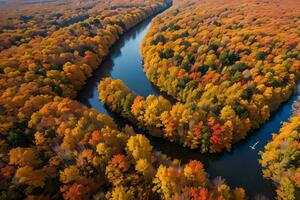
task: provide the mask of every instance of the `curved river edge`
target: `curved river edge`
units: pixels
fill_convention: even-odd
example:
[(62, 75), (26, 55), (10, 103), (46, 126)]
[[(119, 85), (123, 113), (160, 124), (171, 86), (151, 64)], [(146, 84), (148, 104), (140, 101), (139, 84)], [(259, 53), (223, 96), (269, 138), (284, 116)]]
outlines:
[[(281, 126), (281, 122), (287, 121), (292, 114), (292, 103), (297, 100), (300, 90), (300, 80), (297, 85), (297, 89), (291, 98), (280, 107), (262, 127), (251, 134), (244, 140), (234, 145), (231, 152), (225, 152), (218, 154), (202, 154), (198, 151), (185, 148), (177, 144), (169, 142), (161, 138), (157, 138), (153, 137), (148, 134), (146, 135), (155, 149), (169, 156), (174, 159), (179, 159), (182, 163), (186, 163), (190, 160), (200, 160), (205, 166), (205, 168), (212, 179), (220, 175), (231, 187), (243, 187), (251, 200), (261, 195), (273, 200), (275, 196), (275, 189), (270, 181), (263, 178), (262, 173), (262, 169), (258, 162), (259, 157), (259, 151), (263, 150), (265, 145), (272, 139), (272, 133), (278, 133)], [(159, 90), (150, 83), (144, 74), (140, 52), (140, 46), (151, 24), (153, 16), (134, 27), (122, 36), (112, 47), (109, 55), (95, 72), (92, 77), (88, 79), (86, 84), (78, 94), (77, 100), (90, 108), (94, 108), (104, 114), (108, 114), (121, 126), (129, 122), (111, 112), (99, 101), (97, 88), (99, 81), (105, 77), (111, 77), (114, 79), (120, 79), (134, 92), (145, 97), (151, 94), (160, 95)], [(258, 141), (259, 142), (254, 151), (249, 147)], [(136, 131), (141, 133), (141, 130)]]

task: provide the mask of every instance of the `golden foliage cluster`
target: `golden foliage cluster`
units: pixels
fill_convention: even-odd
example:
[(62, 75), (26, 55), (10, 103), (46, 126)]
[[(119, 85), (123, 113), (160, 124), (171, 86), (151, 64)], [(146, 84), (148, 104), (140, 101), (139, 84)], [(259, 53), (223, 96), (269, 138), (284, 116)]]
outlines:
[[(198, 1), (177, 1), (174, 7), (155, 19), (143, 43), (142, 50), (144, 61), (144, 70), (148, 79), (162, 91), (173, 97), (190, 109), (200, 112), (204, 112), (206, 119), (212, 118), (223, 127), (231, 127), (230, 133), (223, 131), (220, 135), (230, 139), (230, 144), (246, 137), (248, 133), (257, 128), (267, 121), (271, 113), (277, 109), (281, 103), (287, 100), (294, 91), (300, 72), (300, 2), (295, 0), (288, 0), (283, 3), (277, 0), (268, 1), (246, 0), (234, 0)], [(197, 130), (198, 125), (188, 127), (193, 135), (187, 133), (179, 134), (181, 143), (194, 147), (190, 141), (196, 141), (196, 147), (201, 147), (201, 140), (207, 137), (204, 130)], [(199, 126), (207, 126), (207, 123), (200, 119)], [(172, 134), (178, 136), (174, 130), (170, 127)], [(208, 138), (213, 136), (209, 133)]]

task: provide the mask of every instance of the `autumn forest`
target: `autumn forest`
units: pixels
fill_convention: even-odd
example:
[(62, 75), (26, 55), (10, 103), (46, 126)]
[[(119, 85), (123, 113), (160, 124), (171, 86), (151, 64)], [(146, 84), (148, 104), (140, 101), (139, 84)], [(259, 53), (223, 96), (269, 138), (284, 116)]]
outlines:
[(30, 0), (0, 0), (0, 200), (50, 200), (54, 199), (75, 200), (232, 200), (300, 200), (300, 0), (272, 0), (268, 1), (252, 0)]

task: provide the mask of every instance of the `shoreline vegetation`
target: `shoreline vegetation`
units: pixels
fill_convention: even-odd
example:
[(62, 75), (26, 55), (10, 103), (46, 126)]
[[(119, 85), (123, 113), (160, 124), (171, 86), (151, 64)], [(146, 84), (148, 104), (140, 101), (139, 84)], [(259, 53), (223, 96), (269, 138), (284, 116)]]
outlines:
[(294, 103), (293, 110), (293, 116), (290, 117), (289, 121), (283, 123), (279, 133), (273, 135), (272, 141), (271, 141), (266, 145), (264, 150), (261, 154), (261, 158), (260, 163), (263, 168), (263, 173), (265, 178), (271, 179), (277, 188), (276, 191), (279, 199), (283, 199), (292, 200), (297, 199), (300, 195), (300, 170), (299, 166), (300, 158), (300, 144), (299, 140), (300, 136), (300, 97), (299, 100)]
[(209, 180), (201, 162), (193, 161), (183, 166), (176, 160), (172, 161), (164, 155), (154, 150), (145, 136), (133, 132), (132, 128), (127, 127), (122, 131), (118, 130), (116, 125), (111, 118), (70, 99), (76, 96), (77, 91), (84, 85), (85, 81), (100, 64), (109, 51), (109, 47), (126, 31), (141, 21), (169, 6), (171, 2), (167, 0), (147, 1), (112, 1), (93, 17), (84, 20), (61, 28), (46, 36), (30, 39), (22, 44), (1, 51), (0, 68), (1, 86), (0, 107), (1, 111), (0, 164), (0, 199), (10, 200), (19, 199), (66, 199), (70, 200), (87, 199), (120, 199), (124, 200), (137, 199), (196, 199), (200, 198), (211, 199), (247, 199), (244, 190), (240, 188), (232, 189), (224, 183), (221, 179)]
[[(0, 118), (1, 123), (0, 128), (1, 133), (8, 133), (12, 127), (14, 122), (22, 120), (29, 120), (32, 113), (38, 110), (44, 104), (49, 102), (56, 96), (75, 98), (77, 93), (84, 84), (88, 77), (92, 76), (92, 72), (100, 65), (103, 60), (109, 53), (109, 49), (124, 32), (143, 20), (152, 15), (169, 6), (171, 2), (167, 0), (147, 1), (143, 2), (138, 0), (132, 2), (128, 6), (122, 7), (126, 0), (122, 1), (113, 1), (108, 5), (104, 5), (106, 9), (100, 11), (96, 16), (60, 29), (45, 38), (37, 38), (26, 44), (5, 50), (0, 52), (0, 81), (1, 85), (0, 92), (1, 113)], [(110, 6), (114, 9), (109, 10)]]
[(35, 135), (31, 145), (22, 147), (10, 148), (4, 141), (0, 140), (1, 170), (1, 187), (0, 199), (66, 199), (70, 200), (91, 199), (131, 200), (136, 199), (176, 199), (180, 200), (201, 198), (208, 199), (246, 199), (246, 195), (243, 189), (239, 188), (233, 189), (226, 185), (222, 179), (209, 180), (200, 161), (191, 161), (187, 164), (182, 166), (179, 161), (173, 161), (160, 153), (153, 150), (148, 139), (143, 135), (134, 133), (133, 129), (127, 126), (124, 130), (118, 130), (117, 126), (111, 118), (98, 112), (94, 109), (90, 109), (75, 101), (68, 98), (55, 97), (53, 101), (44, 105), (41, 109), (33, 114), (26, 130), (27, 135)]
[[(261, 126), (280, 105), (290, 97), (300, 76), (300, 2), (295, 0), (264, 2), (253, 0), (217, 0), (213, 1), (179, 0), (87, 0), (23, 1), (6, 1), (0, 8), (0, 200), (12, 200), (25, 199), (29, 200), (50, 199), (80, 200), (90, 199), (131, 200), (135, 199), (198, 200), (243, 200), (248, 198), (243, 188), (232, 188), (220, 177), (211, 180), (202, 163), (193, 159), (183, 166), (179, 160), (174, 160), (153, 149), (147, 137), (127, 125), (121, 130), (111, 118), (74, 100), (80, 90), (110, 52), (110, 47), (127, 31), (149, 17), (174, 6), (155, 18), (143, 42), (141, 51), (146, 77), (160, 90), (175, 99), (177, 103), (171, 102), (162, 96), (150, 95), (144, 98), (132, 92), (121, 80), (103, 79), (98, 86), (100, 99), (107, 107), (151, 134), (193, 149), (199, 149), (199, 153), (229, 151), (233, 143), (245, 138), (250, 131)], [(299, 102), (294, 105), (294, 114), (289, 121), (284, 123), (279, 133), (266, 145), (260, 161), (264, 176), (274, 182), (278, 199), (298, 200), (300, 183), (299, 160)]]
[[(202, 153), (208, 152), (213, 153), (231, 149), (231, 144), (245, 138), (247, 134), (263, 125), (269, 118), (272, 113), (293, 94), (300, 74), (300, 32), (299, 25), (300, 21), (297, 17), (299, 2), (291, 0), (278, 10), (277, 1), (271, 3), (251, 1), (232, 1), (220, 0), (213, 2), (192, 1), (177, 2), (173, 7), (154, 19), (142, 46), (143, 61), (145, 74), (151, 82), (162, 91), (179, 102), (173, 104), (162, 96), (150, 95), (144, 98), (132, 92), (122, 81), (109, 78), (102, 80), (98, 86), (99, 98), (109, 109), (127, 119), (152, 135), (157, 136), (193, 149), (197, 148)], [(299, 112), (283, 125), (278, 137), (274, 135), (273, 140), (268, 143), (260, 161), (263, 168), (264, 177), (272, 180), (277, 187), (276, 191), (279, 199), (297, 199), (299, 195), (299, 120)]]
[(178, 161), (171, 162), (165, 156), (155, 153), (146, 138), (141, 135), (134, 135), (129, 127), (126, 133), (118, 130), (112, 119), (86, 107), (66, 97), (75, 97), (77, 92), (109, 52), (109, 48), (118, 38), (122, 33), (149, 16), (166, 7), (171, 2), (167, 1), (132, 1), (130, 6), (122, 7), (123, 1), (111, 1), (113, 9), (119, 12), (107, 10), (99, 13), (95, 16), (62, 28), (43, 38), (35, 38), (26, 43), (1, 51), (0, 67), (1, 73), (1, 123), (0, 156), (1, 180), (0, 199), (55, 199), (59, 198), (70, 199), (89, 199), (93, 197), (97, 199), (151, 199), (155, 198), (168, 199), (195, 199), (199, 198), (212, 199), (246, 199), (244, 189), (230, 189), (221, 178), (209, 181), (201, 163), (197, 161), (191, 161), (187, 165), (181, 166)]
[(214, 122), (220, 124), (221, 133), (217, 136), (216, 140), (211, 137), (216, 136), (205, 129), (198, 130), (199, 126), (209, 126), (208, 123), (199, 118), (194, 125), (189, 124), (186, 132), (178, 135), (176, 131), (169, 134), (171, 139), (191, 148), (201, 148), (203, 144), (202, 138), (210, 140), (219, 141), (220, 149), (210, 151), (230, 150), (231, 144), (245, 138), (247, 134), (263, 125), (277, 108), (291, 96), (296, 87), (296, 83), (300, 74), (300, 33), (299, 26), (300, 20), (296, 17), (300, 7), (299, 2), (292, 0), (287, 1), (280, 9), (277, 5), (279, 2), (275, 0), (271, 3), (252, 1), (234, 1), (218, 0), (213, 2), (188, 0), (177, 4), (163, 14), (155, 18), (144, 40), (141, 52), (143, 56), (144, 70), (147, 77), (158, 88), (186, 106), (186, 110), (191, 109), (203, 114), (206, 119), (212, 118)]
[[(153, 136), (162, 137), (172, 142), (176, 142), (195, 149), (199, 144), (201, 153), (210, 152), (212, 153), (219, 152), (225, 147), (229, 151), (231, 145), (227, 143), (232, 139), (226, 137), (229, 135), (223, 132), (230, 132), (230, 127), (223, 127), (212, 118), (207, 117), (203, 111), (194, 109), (185, 104), (178, 102), (174, 105), (168, 100), (162, 96), (155, 97), (154, 95), (150, 95), (144, 99), (144, 97), (135, 94), (120, 80), (114, 80), (110, 78), (106, 78), (100, 82), (98, 87), (99, 95), (99, 100), (103, 102), (110, 110), (119, 114), (147, 132)], [(198, 132), (199, 137), (201, 132), (208, 135), (202, 138), (200, 145), (199, 142), (192, 140)], [(195, 131), (192, 127), (195, 127)]]

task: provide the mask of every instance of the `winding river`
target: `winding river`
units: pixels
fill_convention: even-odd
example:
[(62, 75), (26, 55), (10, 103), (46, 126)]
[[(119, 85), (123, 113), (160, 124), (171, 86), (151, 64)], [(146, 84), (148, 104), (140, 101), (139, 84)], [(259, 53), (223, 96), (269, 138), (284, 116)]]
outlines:
[[(272, 137), (272, 133), (278, 132), (283, 121), (287, 121), (291, 114), (292, 105), (300, 93), (300, 82), (298, 82), (298, 89), (292, 97), (280, 107), (278, 111), (274, 113), (267, 123), (244, 140), (234, 145), (232, 151), (218, 154), (208, 154), (202, 155), (196, 150), (191, 150), (169, 142), (160, 138), (155, 138), (147, 135), (155, 149), (160, 151), (173, 158), (180, 159), (184, 164), (192, 159), (199, 160), (203, 162), (207, 171), (211, 178), (222, 176), (229, 185), (233, 187), (244, 187), (251, 200), (258, 196), (262, 195), (272, 200), (275, 196), (273, 187), (270, 181), (263, 179), (261, 168), (258, 162), (259, 157), (259, 152)], [(98, 99), (98, 95), (97, 86), (100, 80), (104, 77), (110, 76), (115, 79), (121, 79), (132, 90), (138, 94), (146, 97), (150, 94), (159, 95), (159, 91), (150, 83), (144, 74), (142, 67), (142, 59), (140, 53), (140, 47), (143, 39), (150, 26), (151, 18), (133, 28), (122, 36), (118, 42), (111, 48), (111, 53), (94, 73), (94, 76), (89, 79), (86, 84), (79, 93), (77, 100), (89, 107), (93, 107), (102, 113), (111, 115), (117, 122), (124, 121), (113, 113), (109, 112), (105, 107)], [(259, 142), (254, 151), (249, 146), (259, 141)]]

